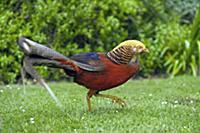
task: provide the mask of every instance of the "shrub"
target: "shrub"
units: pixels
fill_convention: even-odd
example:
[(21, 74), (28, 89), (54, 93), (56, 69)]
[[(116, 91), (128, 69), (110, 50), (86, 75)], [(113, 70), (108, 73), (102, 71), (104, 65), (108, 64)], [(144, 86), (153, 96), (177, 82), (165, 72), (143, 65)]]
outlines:
[[(34, 40), (44, 44), (62, 53), (67, 56), (78, 53), (93, 51), (106, 51), (112, 49), (116, 45), (127, 38), (135, 38), (135, 34), (132, 36), (128, 35), (128, 31), (126, 29), (130, 23), (128, 16), (136, 16), (136, 11), (140, 2), (131, 2), (128, 0), (124, 1), (116, 0), (106, 0), (98, 2), (96, 1), (79, 1), (75, 0), (67, 1), (54, 1), (50, 0), (44, 1), (36, 0), (38, 1), (18, 1), (12, 0), (10, 1), (1, 1), (0, 6), (1, 15), (0, 22), (1, 27), (0, 32), (0, 74), (1, 72), (0, 80), (5, 83), (14, 82), (19, 78), (20, 73), (19, 73), (22, 54), (16, 44), (17, 39), (21, 36), (29, 36)], [(41, 74), (47, 78), (51, 77), (54, 79), (59, 79), (65, 76), (60, 70), (56, 70), (47, 73), (47, 68), (43, 68), (38, 68)], [(130, 5), (130, 8), (125, 8)]]
[[(140, 76), (147, 76), (155, 74), (161, 74), (166, 73), (174, 75), (188, 72), (196, 75), (198, 67), (200, 70), (200, 61), (198, 55), (200, 55), (196, 49), (198, 47), (200, 52), (200, 44), (196, 45), (199, 39), (199, 17), (195, 17), (194, 25), (191, 24), (196, 10), (192, 5), (198, 6), (198, 0), (192, 2), (182, 1), (187, 4), (187, 9), (176, 0), (169, 1), (167, 0), (153, 0), (150, 2), (146, 0), (136, 0), (132, 1), (128, 0), (109, 0), (95, 1), (83, 0), (85, 1), (73, 0), (68, 1), (60, 0), (55, 1), (51, 0), (46, 0), (42, 1), (38, 0), (32, 1), (34, 0), (27, 1), (5, 0), (0, 2), (0, 13), (1, 11), (0, 22), (1, 27), (0, 30), (0, 83), (12, 83), (18, 81), (20, 78), (20, 73), (21, 61), (23, 57), (23, 53), (19, 49), (16, 44), (17, 39), (21, 36), (29, 36), (34, 40), (44, 44), (68, 56), (79, 53), (93, 51), (105, 52), (110, 50), (119, 43), (127, 39), (138, 39), (143, 41), (151, 51), (149, 55), (141, 58), (142, 70)], [(46, 78), (50, 79), (59, 80), (65, 77), (62, 70), (54, 70), (49, 71), (49, 68), (43, 67), (38, 67), (39, 72)], [(189, 52), (188, 45), (193, 47), (191, 49), (196, 52)], [(181, 13), (186, 12), (186, 15)]]

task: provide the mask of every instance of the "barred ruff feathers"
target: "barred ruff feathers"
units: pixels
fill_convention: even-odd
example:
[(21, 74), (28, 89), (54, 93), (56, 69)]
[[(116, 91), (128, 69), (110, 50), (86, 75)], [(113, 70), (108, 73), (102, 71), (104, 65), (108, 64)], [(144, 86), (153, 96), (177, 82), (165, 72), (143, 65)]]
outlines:
[(128, 64), (131, 60), (133, 56), (133, 52), (132, 51), (131, 46), (127, 45), (126, 46), (122, 46), (117, 48), (118, 49), (113, 49), (113, 50), (107, 53), (107, 56), (113, 61), (118, 64)]

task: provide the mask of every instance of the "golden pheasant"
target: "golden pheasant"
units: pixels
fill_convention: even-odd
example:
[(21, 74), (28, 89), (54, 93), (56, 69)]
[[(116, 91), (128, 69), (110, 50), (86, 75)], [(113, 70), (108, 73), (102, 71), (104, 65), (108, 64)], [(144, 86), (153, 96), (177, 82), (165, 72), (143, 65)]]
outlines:
[(144, 53), (149, 51), (142, 42), (135, 40), (128, 40), (121, 43), (116, 47), (112, 50), (106, 53), (97, 53), (95, 52), (78, 54), (70, 57), (69, 58), (47, 47), (24, 37), (21, 37), (18, 41), (19, 46), (20, 46), (25, 54), (25, 58), (23, 60), (23, 69), (22, 67), (23, 72), (27, 72), (29, 74), (34, 78), (43, 86), (47, 89), (49, 88), (42, 78), (41, 78), (33, 67), (34, 66), (42, 65), (57, 68), (63, 69), (68, 76), (74, 77), (74, 82), (86, 87), (89, 90), (87, 94), (88, 110), (91, 111), (91, 103), (90, 99), (94, 94), (94, 96), (103, 97), (111, 99), (115, 102), (123, 106), (125, 105), (125, 102), (121, 99), (115, 96), (107, 95), (98, 93), (101, 91), (107, 90), (120, 85), (124, 83), (133, 76), (138, 73), (139, 69), (139, 63), (137, 58), (139, 54)]

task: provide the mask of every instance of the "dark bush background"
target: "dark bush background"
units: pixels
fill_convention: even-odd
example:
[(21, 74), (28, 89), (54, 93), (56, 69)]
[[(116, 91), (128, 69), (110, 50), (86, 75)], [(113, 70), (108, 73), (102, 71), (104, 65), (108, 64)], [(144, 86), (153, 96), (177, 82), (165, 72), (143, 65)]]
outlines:
[[(95, 51), (104, 52), (108, 51), (121, 42), (127, 39), (137, 39), (143, 41), (151, 51), (148, 55), (142, 56), (141, 60), (142, 68), (139, 75), (143, 77), (148, 77), (154, 75), (167, 75), (174, 76), (180, 74), (191, 74), (195, 76), (199, 74), (200, 58), (200, 15), (199, 0), (119, 0), (103, 0), (99, 1), (81, 0), (9, 0), (2, 0), (0, 3), (0, 84), (5, 83), (12, 83), (20, 80), (20, 65), (23, 54), (15, 43), (20, 36), (28, 36), (32, 39), (48, 46), (62, 53), (67, 56), (83, 52)], [(50, 71), (45, 67), (39, 67), (38, 69), (45, 78), (55, 80), (59, 80), (66, 76), (60, 70), (56, 70), (54, 69)]]

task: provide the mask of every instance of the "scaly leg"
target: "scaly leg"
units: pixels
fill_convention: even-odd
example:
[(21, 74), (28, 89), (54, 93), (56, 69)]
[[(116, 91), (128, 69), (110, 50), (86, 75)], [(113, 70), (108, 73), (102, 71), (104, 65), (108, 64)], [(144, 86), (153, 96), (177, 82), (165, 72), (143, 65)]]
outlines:
[(96, 90), (89, 89), (88, 93), (87, 94), (87, 99), (88, 107), (88, 111), (91, 112), (91, 102), (90, 98), (96, 93)]
[(112, 99), (113, 102), (116, 103), (120, 104), (122, 107), (126, 105), (125, 101), (120, 98), (119, 98), (115, 96), (103, 94), (95, 94), (95, 96), (100, 97), (102, 97)]

